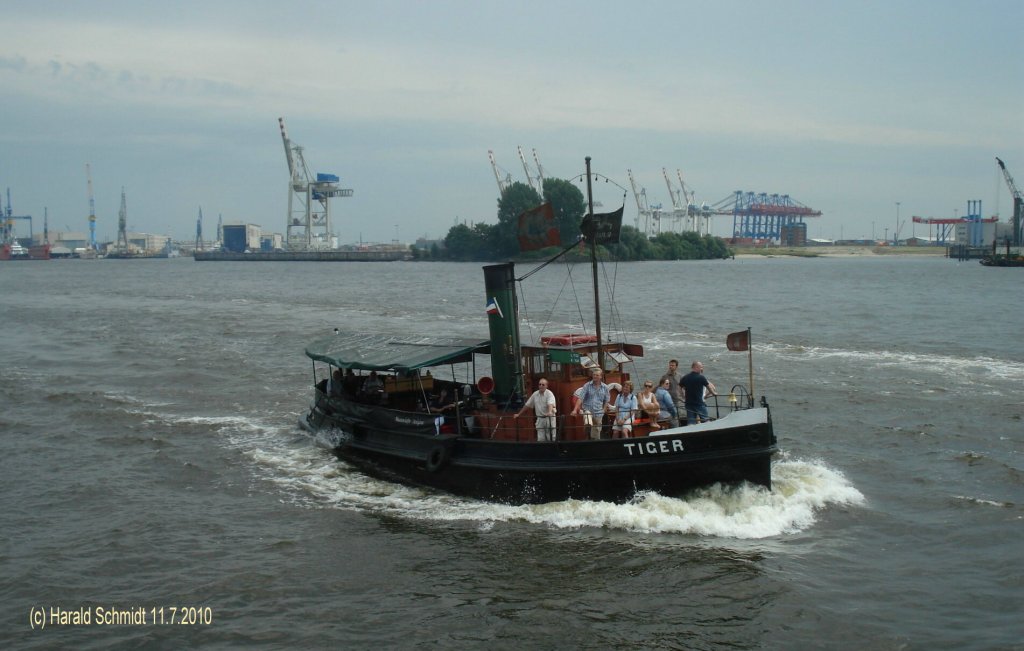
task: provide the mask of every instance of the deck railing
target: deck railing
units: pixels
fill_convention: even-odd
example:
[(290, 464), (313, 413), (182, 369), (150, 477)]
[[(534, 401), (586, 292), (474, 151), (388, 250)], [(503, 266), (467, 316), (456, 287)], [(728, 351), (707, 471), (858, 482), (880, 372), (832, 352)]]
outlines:
[[(468, 429), (467, 435), (483, 439), (517, 441), (538, 441), (536, 417), (531, 410), (521, 417), (513, 418), (514, 412), (478, 412), (469, 417), (473, 420), (463, 424), (463, 429)], [(555, 441), (591, 439), (591, 425), (586, 424), (586, 416), (582, 413), (577, 415), (561, 414), (555, 416)], [(716, 420), (732, 412), (753, 407), (745, 395), (730, 394), (706, 397), (709, 420)], [(653, 431), (671, 427), (671, 418), (658, 418), (653, 424), (648, 412), (639, 409), (633, 410), (630, 437), (647, 436)], [(601, 438), (610, 438), (617, 434), (613, 429), (618, 412), (610, 411), (603, 415), (601, 424)], [(677, 420), (680, 426), (686, 426), (686, 414), (684, 410)], [(456, 433), (454, 425), (451, 433)]]
[[(535, 414), (531, 409), (518, 418), (514, 418), (515, 410), (501, 411), (493, 406), (483, 405), (478, 401), (461, 401), (458, 408), (437, 413), (437, 433), (486, 439), (523, 442), (539, 440)], [(731, 412), (753, 407), (753, 400), (743, 385), (735, 385), (728, 394), (719, 394), (705, 397), (708, 413), (708, 420), (716, 420)], [(586, 440), (591, 438), (592, 430), (596, 425), (587, 424), (587, 416), (581, 415), (559, 414), (555, 416), (554, 441)], [(671, 418), (660, 418), (653, 422), (648, 413), (643, 410), (632, 410), (631, 437), (645, 436), (654, 431), (672, 426)], [(611, 438), (619, 433), (612, 431), (618, 412), (610, 411), (602, 415), (600, 438)], [(679, 425), (685, 426), (687, 421), (685, 409), (682, 409), (676, 419)], [(318, 400), (330, 402), (322, 390), (318, 390)], [(396, 408), (395, 413), (411, 413)], [(422, 411), (411, 412), (422, 416)]]

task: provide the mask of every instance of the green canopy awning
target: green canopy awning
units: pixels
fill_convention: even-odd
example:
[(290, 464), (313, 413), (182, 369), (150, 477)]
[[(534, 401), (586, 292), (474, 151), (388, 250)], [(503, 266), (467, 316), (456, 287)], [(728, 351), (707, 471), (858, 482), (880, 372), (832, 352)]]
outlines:
[(306, 355), (314, 360), (324, 362), (336, 367), (348, 369), (386, 371), (406, 371), (453, 363), (468, 362), (475, 353), (485, 354), (490, 352), (490, 341), (455, 338), (398, 336), (339, 333), (311, 344), (305, 350)]

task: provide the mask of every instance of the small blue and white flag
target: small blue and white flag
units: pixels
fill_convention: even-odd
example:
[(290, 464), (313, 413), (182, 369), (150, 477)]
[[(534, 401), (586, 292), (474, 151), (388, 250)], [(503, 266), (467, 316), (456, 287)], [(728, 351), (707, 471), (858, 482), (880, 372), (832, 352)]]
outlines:
[(486, 313), (490, 315), (491, 314), (497, 314), (499, 318), (503, 318), (503, 315), (497, 302), (495, 298), (491, 297), (489, 300), (486, 307)]

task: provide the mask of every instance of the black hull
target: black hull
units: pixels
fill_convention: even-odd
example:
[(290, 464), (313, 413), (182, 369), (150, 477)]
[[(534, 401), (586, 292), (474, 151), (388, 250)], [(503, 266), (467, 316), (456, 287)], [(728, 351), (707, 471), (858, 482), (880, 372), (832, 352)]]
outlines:
[(681, 429), (679, 433), (645, 437), (591, 441), (564, 441), (551, 443), (496, 441), (477, 438), (448, 436), (421, 431), (401, 431), (376, 423), (338, 413), (327, 415), (317, 407), (300, 423), (340, 458), (377, 477), (431, 487), (477, 499), (514, 504), (550, 502), (577, 499), (624, 502), (642, 491), (654, 491), (667, 496), (680, 496), (689, 491), (717, 483), (732, 484), (747, 482), (771, 488), (771, 459), (777, 448), (770, 420), (704, 431)]
[(985, 266), (1002, 267), (1024, 267), (1024, 258), (993, 257), (987, 257), (980, 260), (980, 263)]

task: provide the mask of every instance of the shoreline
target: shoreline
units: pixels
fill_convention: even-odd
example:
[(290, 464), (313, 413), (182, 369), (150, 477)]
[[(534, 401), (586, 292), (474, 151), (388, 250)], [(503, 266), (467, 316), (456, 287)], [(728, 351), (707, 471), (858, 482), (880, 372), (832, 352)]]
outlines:
[(732, 247), (736, 258), (793, 257), (856, 257), (895, 256), (946, 256), (946, 247), (932, 246), (921, 247), (911, 246), (890, 247), (884, 246), (808, 246), (804, 247), (778, 247), (764, 248), (742, 247)]

